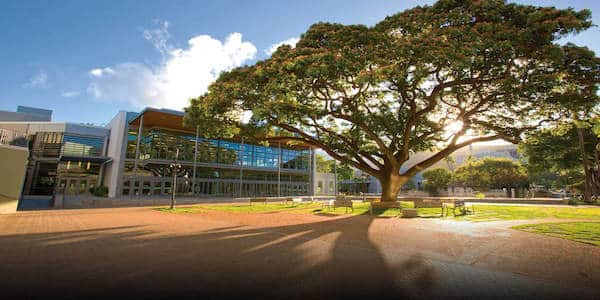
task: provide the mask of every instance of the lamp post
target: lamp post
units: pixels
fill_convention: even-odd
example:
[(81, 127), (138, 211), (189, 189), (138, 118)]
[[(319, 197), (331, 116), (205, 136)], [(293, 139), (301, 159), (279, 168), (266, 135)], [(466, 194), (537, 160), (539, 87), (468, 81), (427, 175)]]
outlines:
[(241, 137), (240, 152), (239, 151), (240, 160), (239, 179), (239, 196), (240, 198), (243, 197), (243, 177), (244, 157), (244, 137)]
[(365, 200), (366, 196), (367, 188), (366, 190), (367, 185), (366, 181), (369, 175), (364, 173), (362, 173), (361, 176), (363, 184), (363, 201)]
[(338, 184), (337, 167), (337, 161), (334, 160), (333, 162), (334, 174), (334, 189), (335, 189), (334, 193), (337, 197), (338, 193)]
[(181, 164), (178, 163), (178, 161), (179, 149), (176, 149), (176, 153), (175, 160), (174, 162), (170, 164), (170, 166), (172, 174), (172, 185), (170, 209), (174, 209), (175, 203), (176, 183), (176, 179), (178, 170), (181, 168)]

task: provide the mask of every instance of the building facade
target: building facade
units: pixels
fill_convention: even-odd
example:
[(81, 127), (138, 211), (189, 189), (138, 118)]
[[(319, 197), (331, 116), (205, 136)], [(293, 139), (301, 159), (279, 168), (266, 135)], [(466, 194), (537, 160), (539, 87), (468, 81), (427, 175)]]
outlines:
[[(30, 154), (23, 192), (24, 196), (51, 196), (57, 194), (80, 196), (89, 195), (100, 186), (108, 188), (108, 197), (163, 197), (170, 194), (173, 188), (177, 194), (195, 197), (236, 197), (314, 195), (321, 183), (320, 193), (332, 192), (327, 175), (316, 175), (314, 152), (310, 147), (300, 145), (296, 146), (250, 143), (243, 138), (229, 139), (204, 139), (201, 132), (183, 126), (183, 112), (163, 109), (146, 108), (139, 113), (121, 111), (104, 127), (70, 123), (4, 120), (0, 117), (0, 143), (29, 147)], [(177, 184), (172, 186), (174, 172)]]
[(109, 187), (109, 196), (157, 196), (170, 194), (173, 171), (171, 164), (177, 159), (178, 164), (176, 192), (184, 195), (242, 197), (267, 196), (307, 195), (314, 193), (310, 184), (314, 177), (313, 172), (314, 152), (307, 147), (292, 147), (281, 145), (271, 145), (267, 146), (249, 143), (242, 139), (232, 140), (202, 138), (200, 132), (182, 126), (183, 113), (171, 110), (147, 108), (138, 114), (120, 113), (109, 124), (112, 142), (108, 150), (108, 156), (113, 158), (103, 182)]

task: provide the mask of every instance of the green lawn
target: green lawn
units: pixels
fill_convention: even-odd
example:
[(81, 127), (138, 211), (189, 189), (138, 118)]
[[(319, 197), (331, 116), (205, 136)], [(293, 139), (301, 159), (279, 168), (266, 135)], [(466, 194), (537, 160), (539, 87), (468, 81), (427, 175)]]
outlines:
[(557, 207), (535, 206), (524, 206), (492, 205), (475, 205), (475, 213), (464, 216), (457, 216), (455, 220), (477, 221), (516, 220), (539, 219), (549, 218), (562, 219), (585, 219), (600, 220), (600, 208)]
[[(475, 213), (456, 217), (452, 215), (443, 217), (443, 219), (449, 219), (479, 222), (503, 220), (519, 220), (553, 218), (554, 219), (577, 219), (600, 220), (600, 208), (564, 207), (529, 206), (489, 205), (474, 205)], [(249, 204), (231, 204), (201, 205), (182, 207), (177, 207), (174, 211), (167, 208), (162, 208), (156, 209), (161, 211), (179, 213), (200, 213), (207, 210), (216, 210), (245, 213), (256, 213), (279, 212), (281, 211), (299, 213), (330, 214), (346, 214), (346, 208), (329, 209), (327, 208), (322, 208), (321, 203), (316, 202), (312, 203), (299, 203), (289, 204), (275, 203), (263, 204), (259, 203)], [(440, 218), (441, 208), (423, 208), (418, 210), (419, 217), (424, 218)], [(369, 214), (369, 203), (354, 202), (354, 211), (348, 210), (348, 214), (358, 215)], [(392, 208), (375, 210), (373, 214), (377, 216), (390, 217), (399, 216), (400, 210)], [(409, 201), (402, 201), (402, 208), (409, 208), (413, 207), (413, 203)]]
[[(273, 203), (263, 204), (259, 203), (249, 204), (234, 204), (212, 205), (201, 206), (206, 209), (218, 210), (234, 212), (276, 212), (281, 211), (299, 213), (332, 214), (350, 214), (356, 215), (369, 213), (369, 207), (368, 203), (355, 202), (353, 205), (354, 211), (348, 209), (346, 213), (346, 208), (337, 208), (335, 209), (323, 208), (321, 202), (315, 202), (311, 203), (299, 203), (289, 204)], [(399, 213), (399, 209), (375, 210), (373, 214), (384, 216), (397, 216)]]
[(515, 229), (558, 237), (590, 244), (600, 246), (600, 222), (571, 222), (567, 223), (554, 223), (532, 224), (523, 225), (512, 227)]

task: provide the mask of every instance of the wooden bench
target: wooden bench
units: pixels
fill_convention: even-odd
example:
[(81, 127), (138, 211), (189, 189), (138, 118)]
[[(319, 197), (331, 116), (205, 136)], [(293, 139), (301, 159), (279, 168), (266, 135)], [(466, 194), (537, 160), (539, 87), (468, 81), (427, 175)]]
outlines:
[(445, 209), (447, 213), (447, 206), (439, 199), (415, 199), (414, 201), (413, 199), (414, 207), (415, 209), (422, 208), (440, 208), (441, 212), (440, 216), (444, 216)]
[(300, 198), (301, 202), (307, 202), (312, 203), (314, 201), (314, 197), (310, 196), (304, 196), (306, 197), (302, 197)]
[(363, 202), (367, 202), (371, 203), (376, 202), (380, 202), (381, 200), (381, 198), (379, 197), (365, 197), (363, 201)]
[(402, 209), (401, 212), (400, 216), (403, 218), (414, 218), (418, 217), (417, 209), (411, 208), (404, 208), (406, 209)]
[(293, 204), (294, 202), (294, 198), (292, 197), (286, 197), (285, 199), (284, 197), (283, 204), (286, 205), (289, 203)]
[(400, 209), (400, 213), (402, 210), (401, 203), (398, 201), (383, 201), (382, 202), (380, 198), (370, 198), (370, 200), (366, 201), (364, 201), (369, 203), (369, 213), (372, 214), (374, 209), (381, 209), (396, 208)]
[(267, 198), (250, 198), (249, 201), (250, 205), (252, 205), (252, 203), (262, 203), (267, 204)]
[(470, 207), (465, 204), (467, 203), (463, 200), (456, 200), (449, 203), (444, 203), (444, 204), (446, 208), (446, 213), (448, 216), (448, 212), (450, 208), (448, 204), (453, 203), (452, 209), (454, 217), (455, 215), (456, 217), (456, 212), (457, 208), (461, 213), (461, 216), (470, 213), (474, 213), (474, 207), (471, 205)]
[(353, 213), (353, 204), (351, 200), (343, 199), (344, 198), (341, 199), (331, 200), (323, 202), (322, 207), (326, 207), (329, 209), (333, 208), (334, 211), (337, 207), (342, 207), (346, 208), (346, 214), (348, 210), (349, 207)]

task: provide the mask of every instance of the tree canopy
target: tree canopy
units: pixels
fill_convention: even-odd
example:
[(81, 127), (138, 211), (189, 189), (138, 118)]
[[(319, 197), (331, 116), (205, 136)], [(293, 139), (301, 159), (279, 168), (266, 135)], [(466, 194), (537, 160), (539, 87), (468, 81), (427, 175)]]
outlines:
[(600, 155), (597, 147), (600, 141), (597, 134), (592, 130), (598, 126), (594, 120), (589, 120), (584, 127), (583, 133), (584, 147), (584, 152), (578, 143), (578, 129), (576, 125), (571, 122), (530, 133), (523, 142), (519, 144), (519, 150), (525, 158), (527, 167), (531, 180), (536, 183), (545, 185), (551, 187), (563, 187), (566, 185), (581, 185), (585, 179), (583, 167), (583, 154), (587, 156), (588, 160), (592, 162), (591, 167), (597, 171), (600, 166)]
[(495, 189), (527, 187), (529, 184), (526, 169), (521, 165), (509, 159), (503, 158), (485, 158), (481, 160), (470, 160), (456, 170), (453, 174), (453, 182), (459, 186), (481, 189)]
[(431, 193), (433, 195), (437, 195), (441, 189), (446, 189), (452, 178), (452, 173), (448, 170), (444, 168), (432, 168), (434, 169), (429, 169), (423, 172), (422, 175), (424, 179), (424, 189)]
[[(430, 6), (420, 6), (390, 16), (373, 26), (318, 23), (311, 26), (294, 48), (284, 44), (268, 59), (221, 74), (204, 95), (194, 99), (186, 110), (185, 121), (190, 127), (198, 125), (205, 136), (249, 135), (259, 141), (297, 143), (322, 149), (333, 158), (376, 177), (382, 184), (384, 201), (395, 200), (400, 187), (418, 172), (431, 166), (453, 152), (472, 143), (500, 139), (517, 142), (524, 132), (537, 128), (542, 124), (593, 106), (598, 102), (599, 60), (591, 50), (571, 44), (561, 45), (556, 42), (560, 38), (591, 27), (591, 11), (530, 6), (494, 1), (441, 0)], [(415, 164), (404, 166), (413, 153), (433, 149), (432, 155)], [(250, 112), (252, 116), (247, 123), (242, 121)]]
[(349, 165), (340, 164), (334, 160), (328, 159), (322, 155), (318, 154), (314, 156), (316, 157), (317, 172), (330, 173), (337, 173), (337, 180), (341, 181), (344, 180), (354, 179), (354, 171)]

